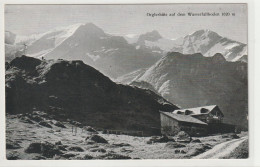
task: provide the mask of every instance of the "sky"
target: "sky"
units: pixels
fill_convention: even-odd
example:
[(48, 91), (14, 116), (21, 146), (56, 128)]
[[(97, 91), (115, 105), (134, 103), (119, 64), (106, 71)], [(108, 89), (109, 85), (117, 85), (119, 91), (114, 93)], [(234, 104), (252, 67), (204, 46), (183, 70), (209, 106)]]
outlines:
[[(5, 5), (5, 30), (10, 31), (18, 35), (29, 35), (37, 33), (42, 33), (57, 27), (66, 26), (78, 23), (87, 23), (91, 22), (103, 29), (107, 33), (120, 35), (135, 34), (139, 35), (156, 29), (163, 37), (171, 39), (176, 39), (192, 33), (201, 29), (208, 29), (216, 32), (220, 35), (240, 42), (247, 43), (247, 4), (169, 4), (167, 5)], [(188, 12), (199, 13), (203, 12), (218, 13), (222, 14), (227, 12), (236, 14), (233, 16), (187, 16), (187, 14)], [(147, 13), (167, 13), (168, 16), (160, 16), (155, 17), (147, 16)], [(185, 16), (176, 16), (179, 13), (185, 13)], [(175, 12), (175, 16), (170, 16), (168, 15)]]

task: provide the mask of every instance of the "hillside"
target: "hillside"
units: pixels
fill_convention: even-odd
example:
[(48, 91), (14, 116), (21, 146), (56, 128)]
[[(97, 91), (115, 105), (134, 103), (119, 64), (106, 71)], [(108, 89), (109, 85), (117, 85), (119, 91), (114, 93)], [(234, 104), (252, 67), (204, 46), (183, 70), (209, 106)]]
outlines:
[[(224, 122), (235, 124), (239, 124), (247, 127), (247, 113), (248, 97), (247, 63), (237, 62), (227, 62), (222, 54), (217, 54), (212, 57), (205, 57), (200, 54), (183, 54), (175, 52), (171, 52), (160, 60), (140, 75), (139, 72), (137, 76), (127, 75), (127, 78), (121, 77), (121, 81), (143, 82), (148, 83), (153, 86), (154, 89), (166, 99), (182, 108), (195, 107), (214, 104), (218, 105), (225, 115)], [(151, 86), (147, 86), (148, 90)], [(143, 83), (142, 88), (145, 86)]]
[(65, 120), (68, 118), (78, 121), (84, 124), (92, 125), (96, 127), (107, 129), (138, 130), (142, 130), (146, 135), (159, 133), (160, 123), (159, 110), (164, 110), (169, 111), (178, 108), (150, 90), (145, 90), (134, 87), (116, 84), (108, 78), (93, 68), (80, 61), (50, 60), (41, 60), (29, 57), (23, 56), (13, 60), (7, 65), (6, 78), (6, 112), (10, 114), (24, 113), (38, 110), (47, 112), (58, 120)]
[[(190, 143), (172, 142), (178, 138), (176, 137), (162, 140), (158, 142), (150, 143), (151, 140), (162, 139), (161, 136), (144, 137), (140, 136), (132, 136), (123, 134), (119, 135), (113, 134), (108, 134), (89, 126), (87, 130), (79, 127), (77, 133), (70, 131), (76, 126), (68, 121), (61, 122), (56, 120), (43, 112), (34, 112), (29, 114), (7, 115), (6, 118), (6, 158), (9, 160), (86, 160), (131, 159), (189, 159), (205, 152), (213, 149), (223, 142), (231, 142), (235, 140), (242, 140), (248, 133), (242, 133), (237, 135), (231, 134), (218, 135), (202, 137), (194, 137)], [(246, 153), (248, 154), (248, 149), (244, 149), (240, 152), (242, 146), (238, 146), (235, 153), (231, 153), (232, 158), (247, 158)], [(48, 127), (42, 125), (39, 120), (42, 120), (48, 123)], [(235, 138), (232, 136), (241, 137), (240, 139), (233, 139)], [(242, 147), (246, 147), (249, 145), (243, 144)], [(57, 126), (58, 125), (63, 125), (63, 127)], [(245, 156), (240, 157), (241, 154)]]

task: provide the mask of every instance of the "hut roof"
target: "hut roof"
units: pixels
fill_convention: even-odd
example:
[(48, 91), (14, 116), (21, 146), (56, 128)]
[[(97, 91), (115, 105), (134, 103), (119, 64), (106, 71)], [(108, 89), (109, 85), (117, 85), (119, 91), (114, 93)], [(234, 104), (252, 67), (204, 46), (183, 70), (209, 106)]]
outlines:
[[(212, 111), (215, 107), (219, 107), (216, 105), (210, 105), (208, 106), (204, 106), (192, 108), (180, 109), (174, 110), (173, 113), (177, 114), (178, 112), (185, 113), (185, 111), (190, 111), (190, 114), (187, 115), (196, 115), (207, 114)], [(202, 112), (202, 109), (206, 109), (204, 111), (206, 112)], [(221, 114), (223, 114), (222, 111)]]
[(169, 112), (161, 112), (161, 111), (159, 112), (170, 117), (178, 121), (183, 122), (188, 122), (192, 123), (197, 124), (207, 125), (207, 123), (200, 121), (200, 120), (188, 115), (182, 115)]

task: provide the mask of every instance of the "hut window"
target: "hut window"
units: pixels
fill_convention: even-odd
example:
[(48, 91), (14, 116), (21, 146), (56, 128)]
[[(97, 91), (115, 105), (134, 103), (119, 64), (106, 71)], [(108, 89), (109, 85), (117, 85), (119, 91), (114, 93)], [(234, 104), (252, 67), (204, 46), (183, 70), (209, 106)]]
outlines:
[(182, 114), (182, 112), (181, 111), (177, 111), (177, 114)]
[(201, 113), (207, 113), (209, 111), (207, 109), (203, 108), (201, 108)]
[(185, 115), (189, 115), (193, 113), (191, 112), (193, 111), (187, 110), (185, 111)]

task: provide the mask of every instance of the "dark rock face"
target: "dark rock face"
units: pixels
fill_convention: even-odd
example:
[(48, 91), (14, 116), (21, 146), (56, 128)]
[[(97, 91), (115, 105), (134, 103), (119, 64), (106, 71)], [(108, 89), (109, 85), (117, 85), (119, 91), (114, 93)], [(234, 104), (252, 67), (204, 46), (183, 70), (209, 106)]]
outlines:
[(82, 61), (46, 60), (41, 61), (36, 59), (23, 56), (10, 62), (10, 67), (6, 72), (6, 112), (10, 114), (15, 114), (29, 112), (35, 108), (40, 111), (44, 111), (58, 120), (63, 121), (69, 118), (76, 121), (100, 128), (107, 129), (114, 129), (143, 130), (145, 134), (159, 134), (160, 132), (149, 127), (160, 127), (159, 110), (167, 111), (171, 111), (178, 108), (167, 101), (160, 96), (150, 91), (123, 85), (116, 84), (92, 67), (85, 65)]

